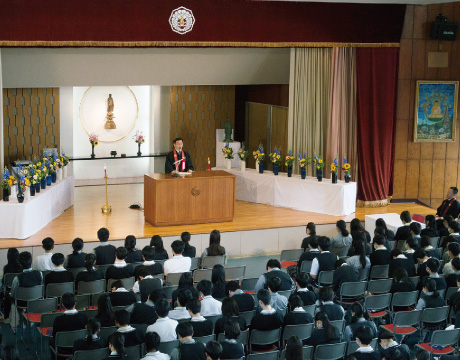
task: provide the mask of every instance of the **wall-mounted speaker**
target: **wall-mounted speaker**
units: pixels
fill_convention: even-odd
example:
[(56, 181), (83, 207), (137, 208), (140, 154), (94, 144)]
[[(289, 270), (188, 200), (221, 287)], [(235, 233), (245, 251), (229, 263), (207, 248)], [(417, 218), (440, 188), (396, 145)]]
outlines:
[(458, 26), (457, 24), (447, 22), (447, 18), (441, 14), (437, 14), (436, 21), (432, 22), (430, 32), (430, 38), (433, 40), (456, 41), (456, 34)]

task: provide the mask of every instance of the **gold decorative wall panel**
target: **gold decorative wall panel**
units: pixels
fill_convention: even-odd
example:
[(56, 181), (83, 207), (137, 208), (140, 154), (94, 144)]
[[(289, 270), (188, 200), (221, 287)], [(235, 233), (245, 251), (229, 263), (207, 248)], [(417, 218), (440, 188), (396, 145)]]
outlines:
[(190, 154), (195, 170), (207, 170), (207, 158), (209, 157), (211, 162), (211, 166), (215, 166), (216, 139), (215, 134), (217, 129), (223, 129), (227, 119), (231, 120), (233, 127), (235, 122), (235, 86), (201, 86), (172, 86), (170, 96), (170, 118), (171, 126), (170, 135), (171, 145), (174, 138), (179, 137), (184, 138), (184, 150)]
[(27, 159), (31, 160), (35, 157), (41, 156), (43, 148), (60, 147), (59, 88), (19, 88), (15, 89), (3, 89), (4, 150), (5, 166), (18, 159)]

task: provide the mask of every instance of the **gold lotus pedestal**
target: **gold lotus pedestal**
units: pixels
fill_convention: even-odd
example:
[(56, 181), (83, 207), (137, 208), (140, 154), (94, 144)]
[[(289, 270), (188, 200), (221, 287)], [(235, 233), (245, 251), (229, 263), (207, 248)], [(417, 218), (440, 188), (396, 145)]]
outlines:
[(112, 208), (111, 207), (108, 203), (107, 183), (107, 176), (104, 177), (105, 181), (105, 188), (106, 200), (106, 204), (102, 206), (102, 213), (110, 213), (112, 212)]

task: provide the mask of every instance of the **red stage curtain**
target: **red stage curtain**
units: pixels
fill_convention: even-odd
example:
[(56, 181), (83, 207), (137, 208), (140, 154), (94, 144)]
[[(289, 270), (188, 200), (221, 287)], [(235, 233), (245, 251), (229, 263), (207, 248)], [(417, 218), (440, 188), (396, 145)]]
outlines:
[(356, 48), (357, 81), (357, 114), (358, 136), (357, 135), (359, 169), (358, 174), (358, 206), (382, 206), (388, 204), (388, 197), (392, 195), (393, 189), (393, 174), (395, 143), (395, 129), (399, 48)]

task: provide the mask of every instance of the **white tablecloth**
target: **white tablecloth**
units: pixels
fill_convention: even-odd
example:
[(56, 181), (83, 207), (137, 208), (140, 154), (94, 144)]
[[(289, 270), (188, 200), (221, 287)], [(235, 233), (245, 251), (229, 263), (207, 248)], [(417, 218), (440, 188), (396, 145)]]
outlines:
[[(365, 228), (370, 234), (372, 239), (373, 237), (376, 225), (375, 224), (377, 219), (381, 218), (384, 219), (388, 229), (394, 232), (395, 234), (399, 227), (403, 226), (402, 222), (400, 219), (400, 214), (394, 213), (384, 213), (386, 214), (381, 214), (365, 215)], [(420, 222), (422, 230), (427, 226), (423, 223)]]
[(261, 175), (254, 169), (247, 169), (243, 171), (233, 168), (229, 170), (222, 168), (217, 169), (226, 171), (236, 176), (236, 199), (244, 201), (260, 203), (275, 206), (291, 208), (298, 210), (340, 216), (347, 215), (355, 212), (356, 202), (357, 187), (355, 182), (346, 183), (339, 180), (337, 184), (332, 184), (331, 179), (324, 179), (319, 183), (316, 178), (308, 177), (303, 181), (299, 175), (294, 175), (289, 179), (286, 173), (280, 173), (276, 177), (272, 171), (265, 171)]
[(19, 204), (17, 200), (11, 197), (9, 202), (0, 201), (0, 238), (9, 238), (24, 239), (34, 234), (40, 230), (51, 221), (60, 215), (68, 208), (74, 205), (74, 176), (72, 175), (42, 190), (29, 200)]

